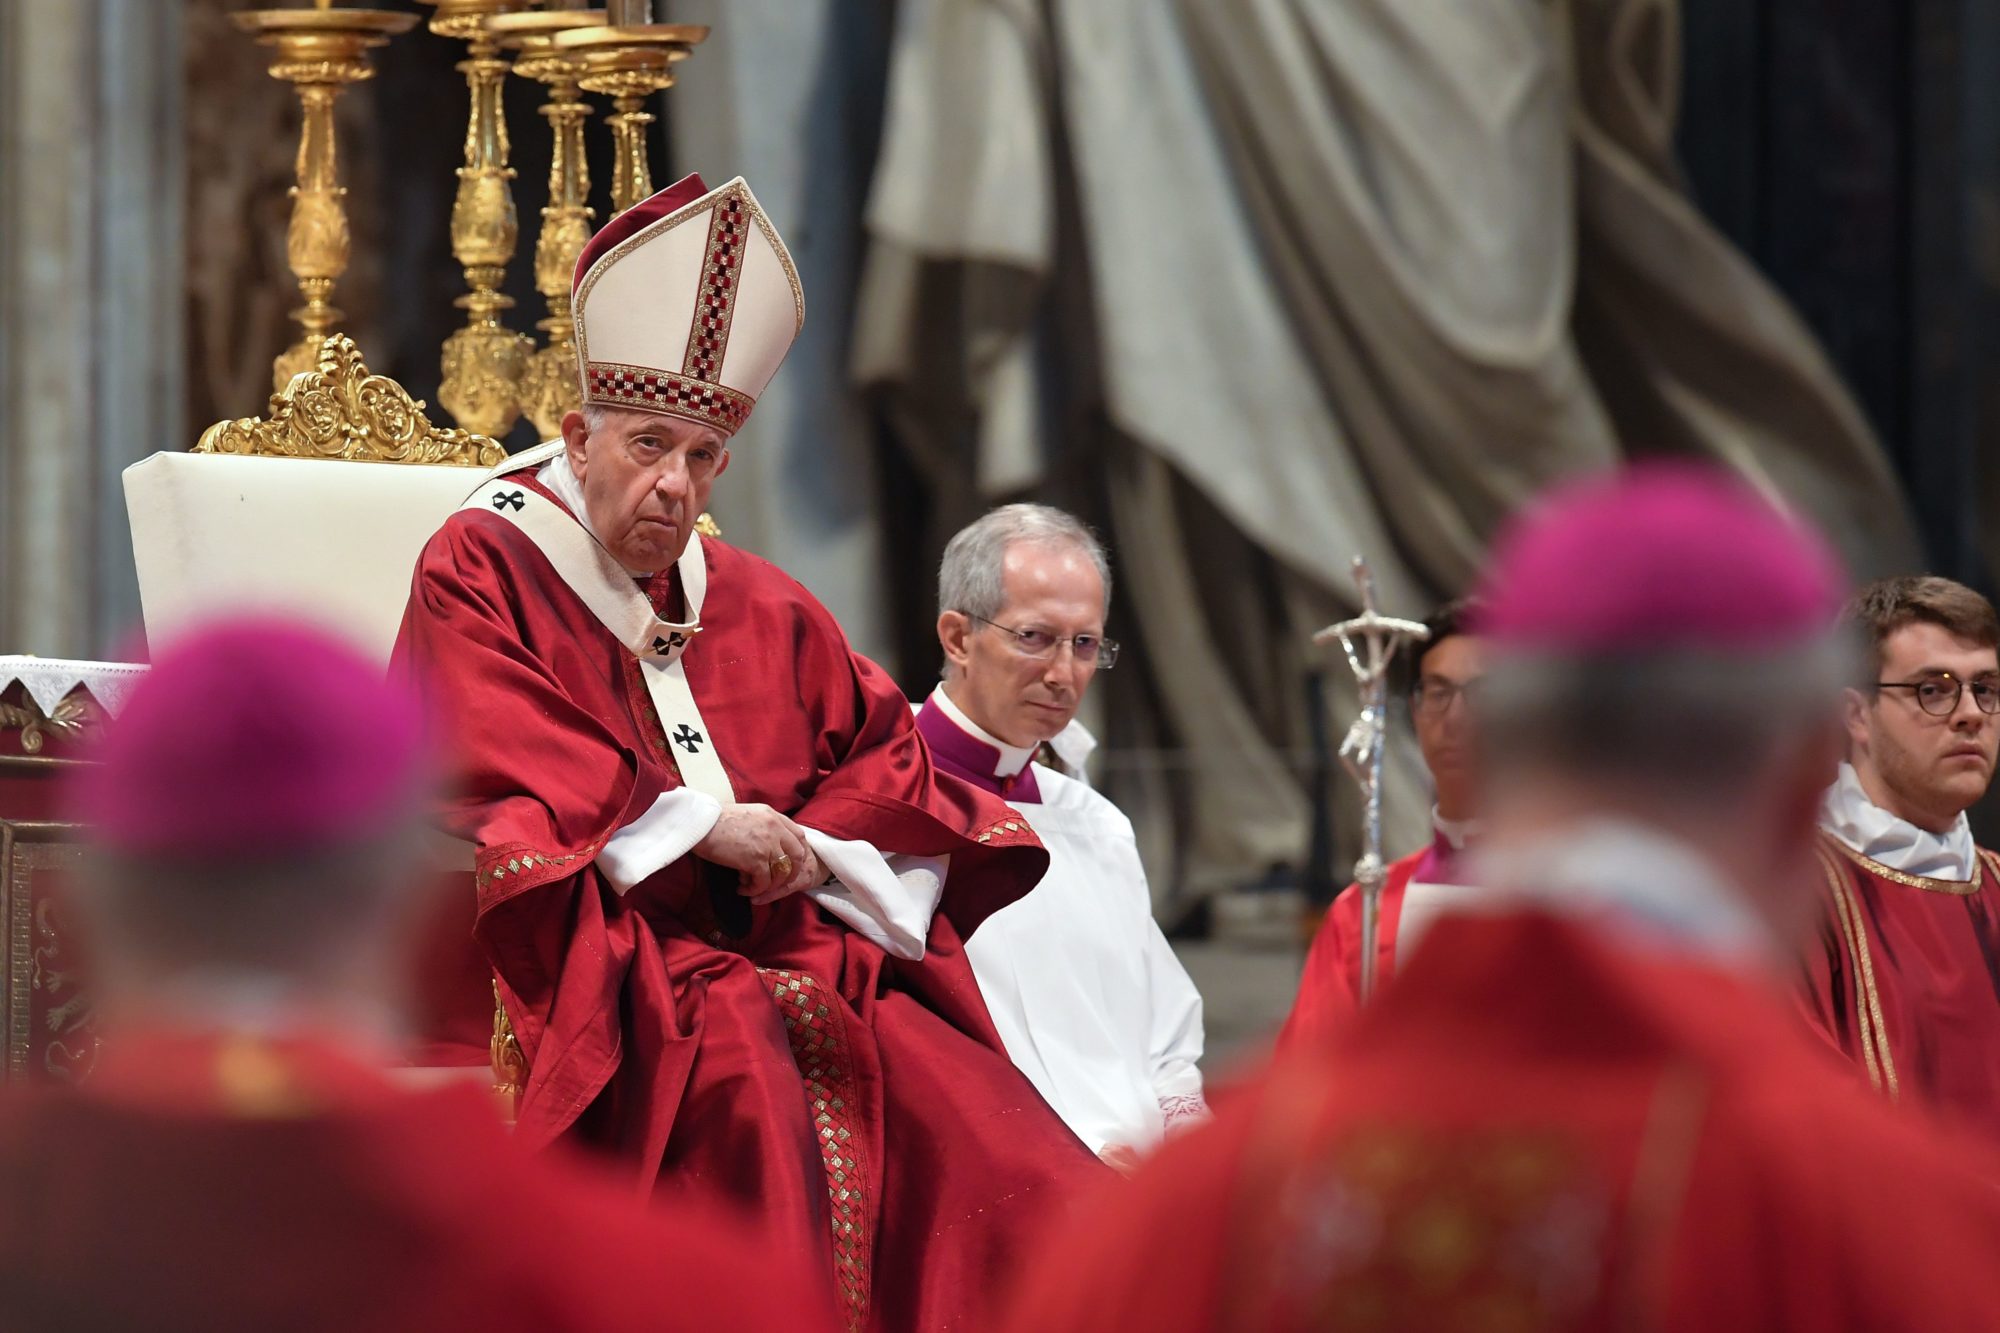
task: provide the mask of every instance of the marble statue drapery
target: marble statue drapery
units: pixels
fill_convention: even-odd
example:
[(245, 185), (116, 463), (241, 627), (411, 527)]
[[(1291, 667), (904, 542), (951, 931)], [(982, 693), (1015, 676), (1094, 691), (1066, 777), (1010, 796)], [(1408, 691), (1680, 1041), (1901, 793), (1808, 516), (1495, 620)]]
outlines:
[[(911, 0), (901, 6), (855, 357), (859, 379), (884, 391), (935, 485), (971, 486), (980, 498), (1048, 487), (1075, 470), (1101, 478), (1151, 688), (1124, 696), (1187, 761), (1167, 781), (1191, 885), (1255, 871), (1277, 847), (1304, 845), (1300, 710), (1284, 706), (1284, 680), (1301, 678), (1298, 631), (1351, 605), (1346, 559), (1369, 554), (1388, 608), (1410, 612), (1464, 587), (1498, 518), (1552, 477), (1648, 452), (1717, 457), (1824, 523), (1862, 573), (1907, 561), (1912, 549), (1888, 464), (1813, 339), (1772, 288), (1702, 220), (1680, 189), (1670, 151), (1678, 79), (1677, 10), (1671, 0), (1474, 0), (1443, 7), (1363, 0)], [(1406, 749), (1390, 790), (1391, 842), (1417, 835), (1423, 812)]]

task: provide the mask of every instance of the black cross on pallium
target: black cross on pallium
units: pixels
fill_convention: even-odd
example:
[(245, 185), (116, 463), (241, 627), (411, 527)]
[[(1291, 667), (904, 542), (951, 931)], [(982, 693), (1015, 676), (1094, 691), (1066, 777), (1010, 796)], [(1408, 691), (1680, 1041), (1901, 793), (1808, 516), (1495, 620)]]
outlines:
[(518, 511), (523, 510), (525, 506), (525, 499), (523, 491), (514, 491), (495, 494), (492, 499), (493, 506), (496, 510), (503, 511), (510, 506)]
[(668, 637), (656, 637), (652, 645), (653, 651), (657, 654), (664, 654), (680, 647), (687, 641), (687, 636), (679, 632), (674, 632)]
[(690, 754), (698, 753), (700, 747), (704, 740), (703, 735), (684, 723), (671, 738)]

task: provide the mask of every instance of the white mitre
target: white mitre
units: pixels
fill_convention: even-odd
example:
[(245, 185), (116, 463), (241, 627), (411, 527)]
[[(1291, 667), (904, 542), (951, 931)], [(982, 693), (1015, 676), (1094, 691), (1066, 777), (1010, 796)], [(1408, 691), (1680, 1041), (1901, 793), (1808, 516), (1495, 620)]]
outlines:
[(741, 177), (711, 191), (692, 174), (615, 216), (593, 237), (577, 261), (573, 308), (585, 403), (663, 412), (714, 427), (728, 437), (739, 429), (803, 326), (803, 295), (791, 256)]

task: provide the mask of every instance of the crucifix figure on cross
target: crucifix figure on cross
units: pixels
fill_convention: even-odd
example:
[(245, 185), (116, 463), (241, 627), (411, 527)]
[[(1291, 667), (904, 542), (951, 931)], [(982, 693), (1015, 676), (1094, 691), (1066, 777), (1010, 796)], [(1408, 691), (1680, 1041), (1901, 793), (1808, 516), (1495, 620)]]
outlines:
[(1351, 567), (1361, 595), (1362, 614), (1314, 633), (1314, 644), (1338, 640), (1359, 685), (1360, 711), (1338, 749), (1338, 758), (1362, 790), (1364, 801), (1364, 849), (1355, 869), (1355, 882), (1361, 895), (1362, 921), (1360, 996), (1364, 1001), (1370, 997), (1375, 981), (1380, 899), (1385, 873), (1381, 847), (1381, 782), (1386, 726), (1388, 668), (1403, 643), (1424, 641), (1430, 633), (1420, 622), (1381, 616), (1377, 610), (1374, 580), (1364, 558), (1356, 556)]

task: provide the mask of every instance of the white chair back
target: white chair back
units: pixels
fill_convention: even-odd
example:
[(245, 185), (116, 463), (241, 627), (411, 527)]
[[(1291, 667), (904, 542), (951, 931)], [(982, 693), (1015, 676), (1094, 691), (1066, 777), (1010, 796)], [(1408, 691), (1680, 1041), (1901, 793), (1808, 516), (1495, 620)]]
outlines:
[(344, 634), (386, 663), (403, 613), (417, 557), (426, 542), (484, 474), (475, 467), (195, 453), (159, 452), (123, 472), (145, 627), (156, 643), (189, 623), (230, 609), (267, 608), (303, 615)]

